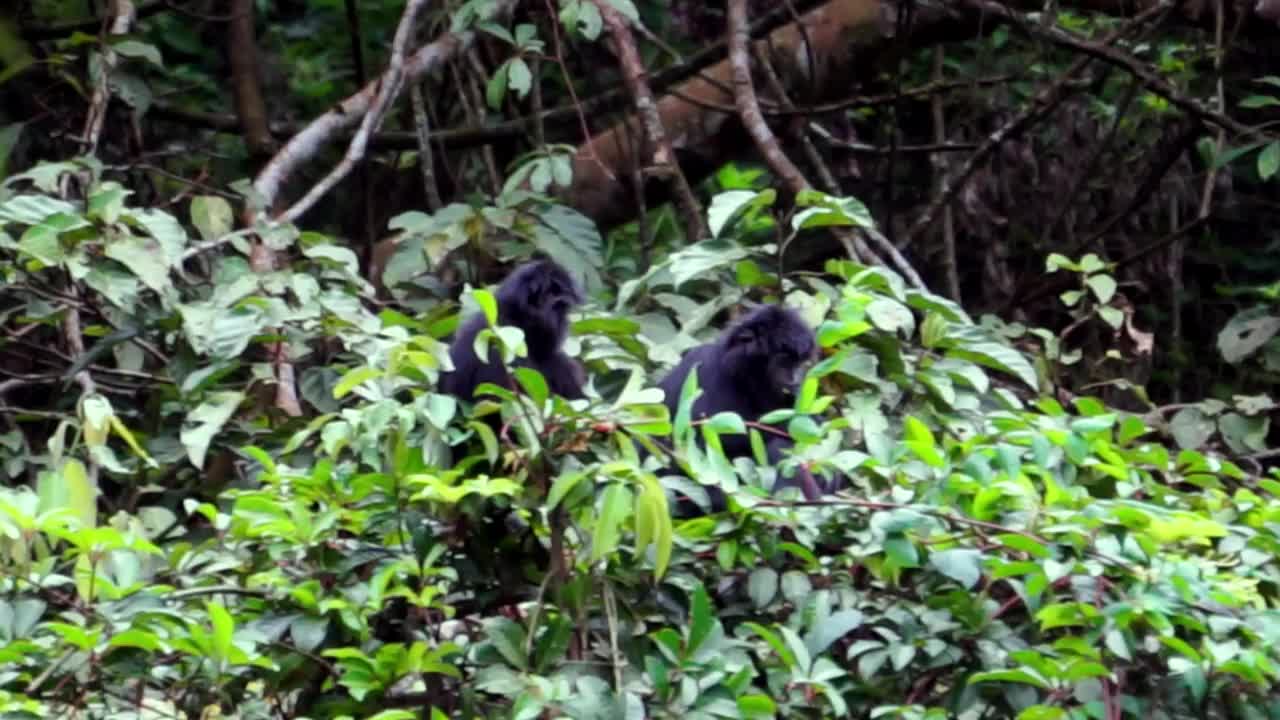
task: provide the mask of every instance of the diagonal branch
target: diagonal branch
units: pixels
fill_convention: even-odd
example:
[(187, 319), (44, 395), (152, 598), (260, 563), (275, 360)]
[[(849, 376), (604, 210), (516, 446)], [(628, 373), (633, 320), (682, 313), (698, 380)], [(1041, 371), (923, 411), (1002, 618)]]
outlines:
[(749, 134), (770, 168), (788, 187), (794, 194), (810, 188), (810, 183), (782, 149), (764, 117), (759, 105), (751, 75), (748, 47), (750, 39), (747, 18), (746, 0), (729, 0), (727, 15), (729, 58), (736, 110)]
[[(335, 135), (360, 122), (369, 112), (382, 93), (389, 70), (327, 112), (319, 116), (289, 140), (255, 178), (254, 189), (268, 208), (274, 205), (285, 181), (299, 167), (320, 152)], [(402, 81), (414, 82), (470, 48), (475, 38), (475, 31), (445, 32), (431, 42), (403, 58)], [(497, 0), (493, 7), (494, 14), (507, 14), (518, 4), (518, 0)]]
[(680, 211), (686, 230), (693, 239), (700, 240), (710, 236), (702, 217), (702, 210), (687, 179), (680, 169), (667, 136), (651, 89), (646, 80), (647, 74), (633, 37), (623, 16), (605, 0), (594, 0), (614, 41), (616, 52), (623, 69), (624, 81), (634, 98), (636, 110), (640, 118), (654, 166), (651, 170), (661, 174), (670, 183), (676, 204)]
[(313, 186), (302, 199), (280, 215), (279, 219), (288, 222), (293, 222), (304, 213), (348, 174), (354, 166), (364, 155), (371, 135), (383, 121), (387, 110), (399, 94), (404, 82), (405, 57), (408, 44), (415, 28), (417, 16), (427, 0), (409, 0), (403, 13), (394, 38), (392, 52), (387, 69), (377, 83), (377, 92), (364, 116), (359, 130), (353, 138), (343, 159), (327, 176)]

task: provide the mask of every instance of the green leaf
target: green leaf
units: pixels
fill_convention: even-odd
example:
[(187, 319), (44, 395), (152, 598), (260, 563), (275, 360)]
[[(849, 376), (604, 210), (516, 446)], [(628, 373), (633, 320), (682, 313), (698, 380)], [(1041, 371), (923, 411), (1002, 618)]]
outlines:
[(149, 288), (165, 300), (176, 298), (176, 291), (170, 279), (168, 266), (163, 250), (155, 239), (132, 236), (128, 236), (112, 242), (106, 246), (104, 254), (122, 264)]
[(190, 211), (192, 223), (197, 229), (204, 240), (211, 241), (219, 239), (232, 231), (234, 221), (232, 208), (229, 202), (220, 196), (198, 196), (192, 199)]
[(748, 578), (748, 594), (756, 608), (766, 608), (778, 594), (779, 586), (779, 576), (776, 570), (768, 567), (761, 567), (751, 572)]
[(1214, 419), (1206, 415), (1200, 408), (1194, 406), (1181, 409), (1170, 419), (1170, 430), (1179, 448), (1186, 449), (1197, 449), (1203, 447), (1212, 436), (1216, 428)]
[(1280, 106), (1280, 98), (1268, 95), (1252, 95), (1244, 98), (1239, 102), (1239, 107), (1247, 109), (1257, 109), (1276, 106)]
[(756, 622), (744, 622), (743, 625), (762, 639), (776, 652), (784, 666), (788, 668), (795, 668), (797, 664), (796, 656), (788, 645), (778, 634), (766, 627)]
[(486, 320), (486, 324), (490, 326), (496, 325), (498, 321), (498, 315), (497, 302), (495, 297), (490, 291), (483, 289), (473, 289), (470, 295), (471, 299), (478, 305)]
[(1033, 539), (1025, 536), (1011, 533), (995, 535), (997, 541), (1008, 547), (1028, 554), (1035, 558), (1042, 559), (1047, 559), (1051, 557), (1051, 552), (1047, 547)]
[(500, 109), (508, 87), (508, 80), (507, 76), (509, 71), (510, 61), (507, 61), (497, 68), (492, 76), (486, 84), (486, 101), (489, 108), (496, 111)]
[(575, 209), (561, 204), (549, 204), (539, 210), (530, 231), (533, 245), (544, 254), (555, 258), (573, 275), (583, 280), (587, 294), (595, 292), (604, 285), (598, 269), (604, 265), (604, 240), (595, 222), (589, 217)]
[(125, 57), (142, 59), (159, 68), (163, 68), (164, 64), (160, 51), (153, 45), (132, 39), (128, 39), (112, 43), (112, 48), (119, 54)]
[[(17, 122), (0, 126), (0, 178), (7, 178), (9, 174), (9, 163), (12, 153), (20, 138), (26, 123)], [(3, 84), (4, 71), (0, 71), (0, 84)], [(9, 70), (13, 69), (12, 64)]]
[(227, 608), (217, 601), (209, 601), (206, 605), (212, 627), (212, 649), (214, 658), (221, 663), (227, 663), (231, 658), (233, 643), (234, 621)]
[(522, 58), (516, 57), (511, 60), (508, 65), (508, 87), (516, 92), (519, 98), (523, 98), (527, 95), (531, 88), (533, 80), (531, 70), (527, 64)]
[(548, 509), (555, 509), (563, 499), (581, 482), (587, 478), (587, 473), (582, 471), (563, 473), (554, 480), (547, 496), (546, 503)]
[(1088, 276), (1086, 280), (1086, 285), (1090, 288), (1100, 304), (1107, 304), (1114, 297), (1117, 287), (1117, 282), (1111, 276), (1102, 274)]
[[(22, 225), (35, 225), (54, 215), (63, 215), (79, 218), (78, 208), (72, 203), (53, 197), (42, 195), (25, 194), (12, 197), (0, 204), (0, 223), (14, 223)], [(78, 224), (87, 224), (81, 217)]]
[(903, 335), (909, 337), (914, 333), (915, 325), (915, 318), (908, 307), (890, 298), (883, 297), (873, 300), (866, 308), (867, 317), (878, 329), (888, 332), (895, 333), (902, 331)]
[(1044, 690), (1052, 689), (1050, 683), (1038, 674), (1029, 669), (1014, 669), (975, 673), (969, 677), (969, 683), (974, 684), (984, 682), (1008, 682), (1032, 685)]
[(694, 587), (691, 598), (688, 631), (688, 640), (686, 650), (689, 655), (696, 654), (715, 626), (716, 619), (710, 599), (704, 586), (700, 584)]
[(732, 190), (716, 194), (713, 198), (707, 212), (709, 230), (713, 238), (718, 237), (731, 221), (741, 217), (749, 217), (764, 207), (771, 207), (776, 201), (776, 192), (772, 188), (761, 191), (745, 190)]
[(1006, 345), (991, 341), (971, 339), (968, 333), (953, 332), (946, 343), (951, 346), (946, 352), (946, 356), (965, 359), (1012, 375), (1023, 381), (1029, 388), (1038, 389), (1039, 385), (1035, 371), (1030, 362), (1018, 351)]
[(90, 529), (96, 526), (97, 500), (98, 490), (89, 477), (85, 466), (79, 459), (69, 458), (62, 465), (58, 472), (40, 472), (37, 481), (37, 492), (39, 499), (39, 509), (41, 513), (64, 509), (69, 510), (82, 529)]
[(1217, 345), (1224, 359), (1231, 364), (1238, 363), (1255, 352), (1280, 332), (1280, 317), (1270, 308), (1263, 306), (1256, 306), (1236, 314), (1218, 334)]
[(221, 391), (208, 394), (206, 400), (188, 414), (180, 432), (180, 439), (187, 452), (187, 457), (195, 467), (202, 468), (208, 448), (214, 438), (232, 416), (244, 398), (244, 393), (236, 391)]
[(22, 235), (19, 241), (19, 249), (37, 260), (45, 266), (55, 267), (68, 260), (68, 254), (61, 241), (61, 234), (89, 224), (78, 216), (60, 214), (51, 216), (28, 228)]
[(739, 713), (744, 720), (752, 720), (768, 718), (771, 720), (777, 716), (778, 708), (772, 699), (766, 695), (760, 694), (739, 695), (737, 701)]
[(981, 551), (957, 548), (932, 553), (929, 558), (930, 565), (940, 572), (958, 583), (967, 590), (975, 587), (981, 578), (983, 557)]
[(1080, 270), (1086, 274), (1092, 274), (1100, 272), (1106, 269), (1106, 265), (1095, 253), (1088, 253), (1080, 260)]
[(646, 539), (650, 538), (655, 548), (655, 579), (661, 579), (665, 574), (671, 559), (674, 538), (672, 522), (666, 494), (657, 479), (646, 473), (641, 479), (642, 489), (637, 501), (637, 551), (643, 550), (649, 542), (642, 542), (639, 524), (641, 517), (645, 517), (646, 530), (644, 534)]
[(597, 519), (592, 542), (591, 562), (595, 562), (615, 552), (619, 542), (622, 524), (633, 510), (634, 505), (633, 492), (623, 483), (611, 483), (605, 488), (600, 504), (600, 513)]
[(487, 637), (494, 647), (510, 665), (522, 671), (528, 669), (527, 663), (528, 659), (525, 652), (525, 631), (521, 625), (505, 617), (495, 617), (487, 620), (484, 624)]
[(344, 397), (354, 389), (364, 383), (382, 376), (383, 372), (377, 368), (365, 366), (355, 368), (345, 373), (333, 388), (333, 399), (340, 399)]
[(939, 468), (946, 465), (946, 459), (939, 450), (931, 430), (919, 420), (911, 416), (907, 416), (904, 420), (904, 444), (911, 449), (914, 454), (931, 467)]
[[(1280, 140), (1272, 142), (1265, 147), (1259, 155), (1257, 161), (1257, 170), (1259, 175), (1262, 180), (1268, 180), (1275, 176), (1280, 169)], [(1276, 104), (1280, 105), (1280, 100)]]
[(1098, 309), (1098, 315), (1113, 329), (1118, 330), (1123, 323), (1124, 319), (1122, 311), (1116, 308), (1110, 307), (1103, 307)]
[(550, 394), (547, 382), (540, 372), (527, 366), (513, 369), (512, 374), (525, 392), (536, 405), (541, 406), (546, 402)]
[(856, 198), (831, 196), (816, 190), (804, 190), (796, 195), (796, 206), (807, 208), (795, 214), (791, 222), (792, 228), (796, 230), (823, 227), (841, 226), (874, 229), (875, 223), (874, 218), (865, 204)]
[(92, 190), (88, 198), (86, 215), (105, 224), (113, 224), (119, 219), (124, 207), (125, 199), (133, 193), (115, 181), (106, 181)]

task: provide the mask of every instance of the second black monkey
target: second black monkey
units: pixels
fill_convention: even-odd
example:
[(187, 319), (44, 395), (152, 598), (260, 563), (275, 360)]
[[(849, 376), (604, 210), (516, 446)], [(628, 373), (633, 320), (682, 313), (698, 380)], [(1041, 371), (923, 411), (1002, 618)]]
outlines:
[[(683, 385), (693, 366), (698, 365), (698, 385), (702, 392), (692, 406), (692, 419), (702, 419), (720, 412), (735, 412), (746, 422), (754, 422), (766, 413), (789, 406), (804, 376), (805, 368), (816, 352), (816, 341), (813, 332), (793, 310), (777, 306), (760, 306), (728, 328), (716, 341), (689, 350), (659, 384), (665, 395), (665, 403), (673, 416), (677, 410)], [(831, 487), (821, 487), (808, 471), (801, 468), (794, 478), (779, 478), (774, 490), (798, 485), (807, 499), (813, 500)], [(750, 457), (752, 453), (749, 435), (721, 435), (721, 444), (727, 458)], [(764, 433), (767, 460), (774, 465), (782, 456), (781, 451), (793, 444), (783, 429), (782, 434)], [(725, 509), (725, 497), (717, 487), (706, 487), (713, 511)]]
[[(584, 299), (568, 272), (553, 260), (545, 259), (522, 264), (504, 280), (496, 292), (498, 324), (517, 327), (524, 332), (527, 356), (516, 361), (515, 365), (536, 369), (543, 375), (551, 391), (568, 399), (585, 398), (582, 388), (585, 379), (582, 367), (561, 349), (568, 330), (568, 311)], [(475, 355), (474, 346), (476, 335), (487, 326), (484, 314), (478, 314), (462, 324), (449, 348), (454, 370), (440, 376), (440, 391), (471, 401), (476, 389), (483, 382), (511, 388), (511, 379), (495, 348), (489, 348), (488, 358), (482, 360)]]

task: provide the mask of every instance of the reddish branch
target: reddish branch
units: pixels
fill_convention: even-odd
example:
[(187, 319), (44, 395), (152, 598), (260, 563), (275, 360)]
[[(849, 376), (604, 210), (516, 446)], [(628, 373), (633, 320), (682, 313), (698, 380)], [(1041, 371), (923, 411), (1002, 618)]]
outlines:
[(276, 146), (269, 126), (268, 117), (260, 79), (258, 57), (254, 27), (254, 0), (229, 0), (231, 18), (228, 25), (227, 48), (231, 70), (231, 91), (236, 111), (250, 158), (264, 159), (270, 156)]
[(729, 0), (727, 18), (729, 43), (729, 57), (736, 110), (746, 129), (771, 169), (787, 186), (794, 194), (811, 187), (809, 182), (782, 149), (760, 110), (751, 75), (748, 45), (750, 39), (747, 18), (746, 0)]
[(623, 16), (604, 0), (594, 0), (614, 42), (616, 52), (623, 70), (624, 81), (633, 98), (653, 164), (649, 171), (666, 179), (670, 185), (674, 199), (682, 217), (687, 233), (694, 239), (704, 239), (710, 234), (703, 220), (701, 208), (687, 179), (677, 164), (652, 92), (646, 81), (647, 73), (634, 42), (634, 38)]

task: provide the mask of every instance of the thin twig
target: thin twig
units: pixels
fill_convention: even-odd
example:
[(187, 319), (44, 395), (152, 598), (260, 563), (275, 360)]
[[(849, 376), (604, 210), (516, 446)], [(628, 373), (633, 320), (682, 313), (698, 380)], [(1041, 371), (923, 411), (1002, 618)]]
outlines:
[(674, 152), (666, 135), (653, 93), (646, 80), (648, 75), (624, 16), (604, 0), (594, 0), (614, 43), (616, 52), (623, 70), (624, 81), (633, 96), (637, 112), (651, 153), (656, 174), (660, 174), (669, 184), (687, 233), (695, 241), (709, 237), (702, 210), (687, 179), (679, 168)]
[(383, 121), (387, 110), (398, 95), (403, 85), (407, 47), (415, 28), (417, 16), (427, 0), (408, 0), (394, 38), (392, 50), (387, 69), (379, 80), (378, 92), (364, 116), (359, 130), (353, 138), (344, 157), (331, 171), (328, 175), (315, 185), (296, 203), (279, 216), (284, 222), (294, 222), (348, 174), (357, 162), (363, 158), (371, 135)]

